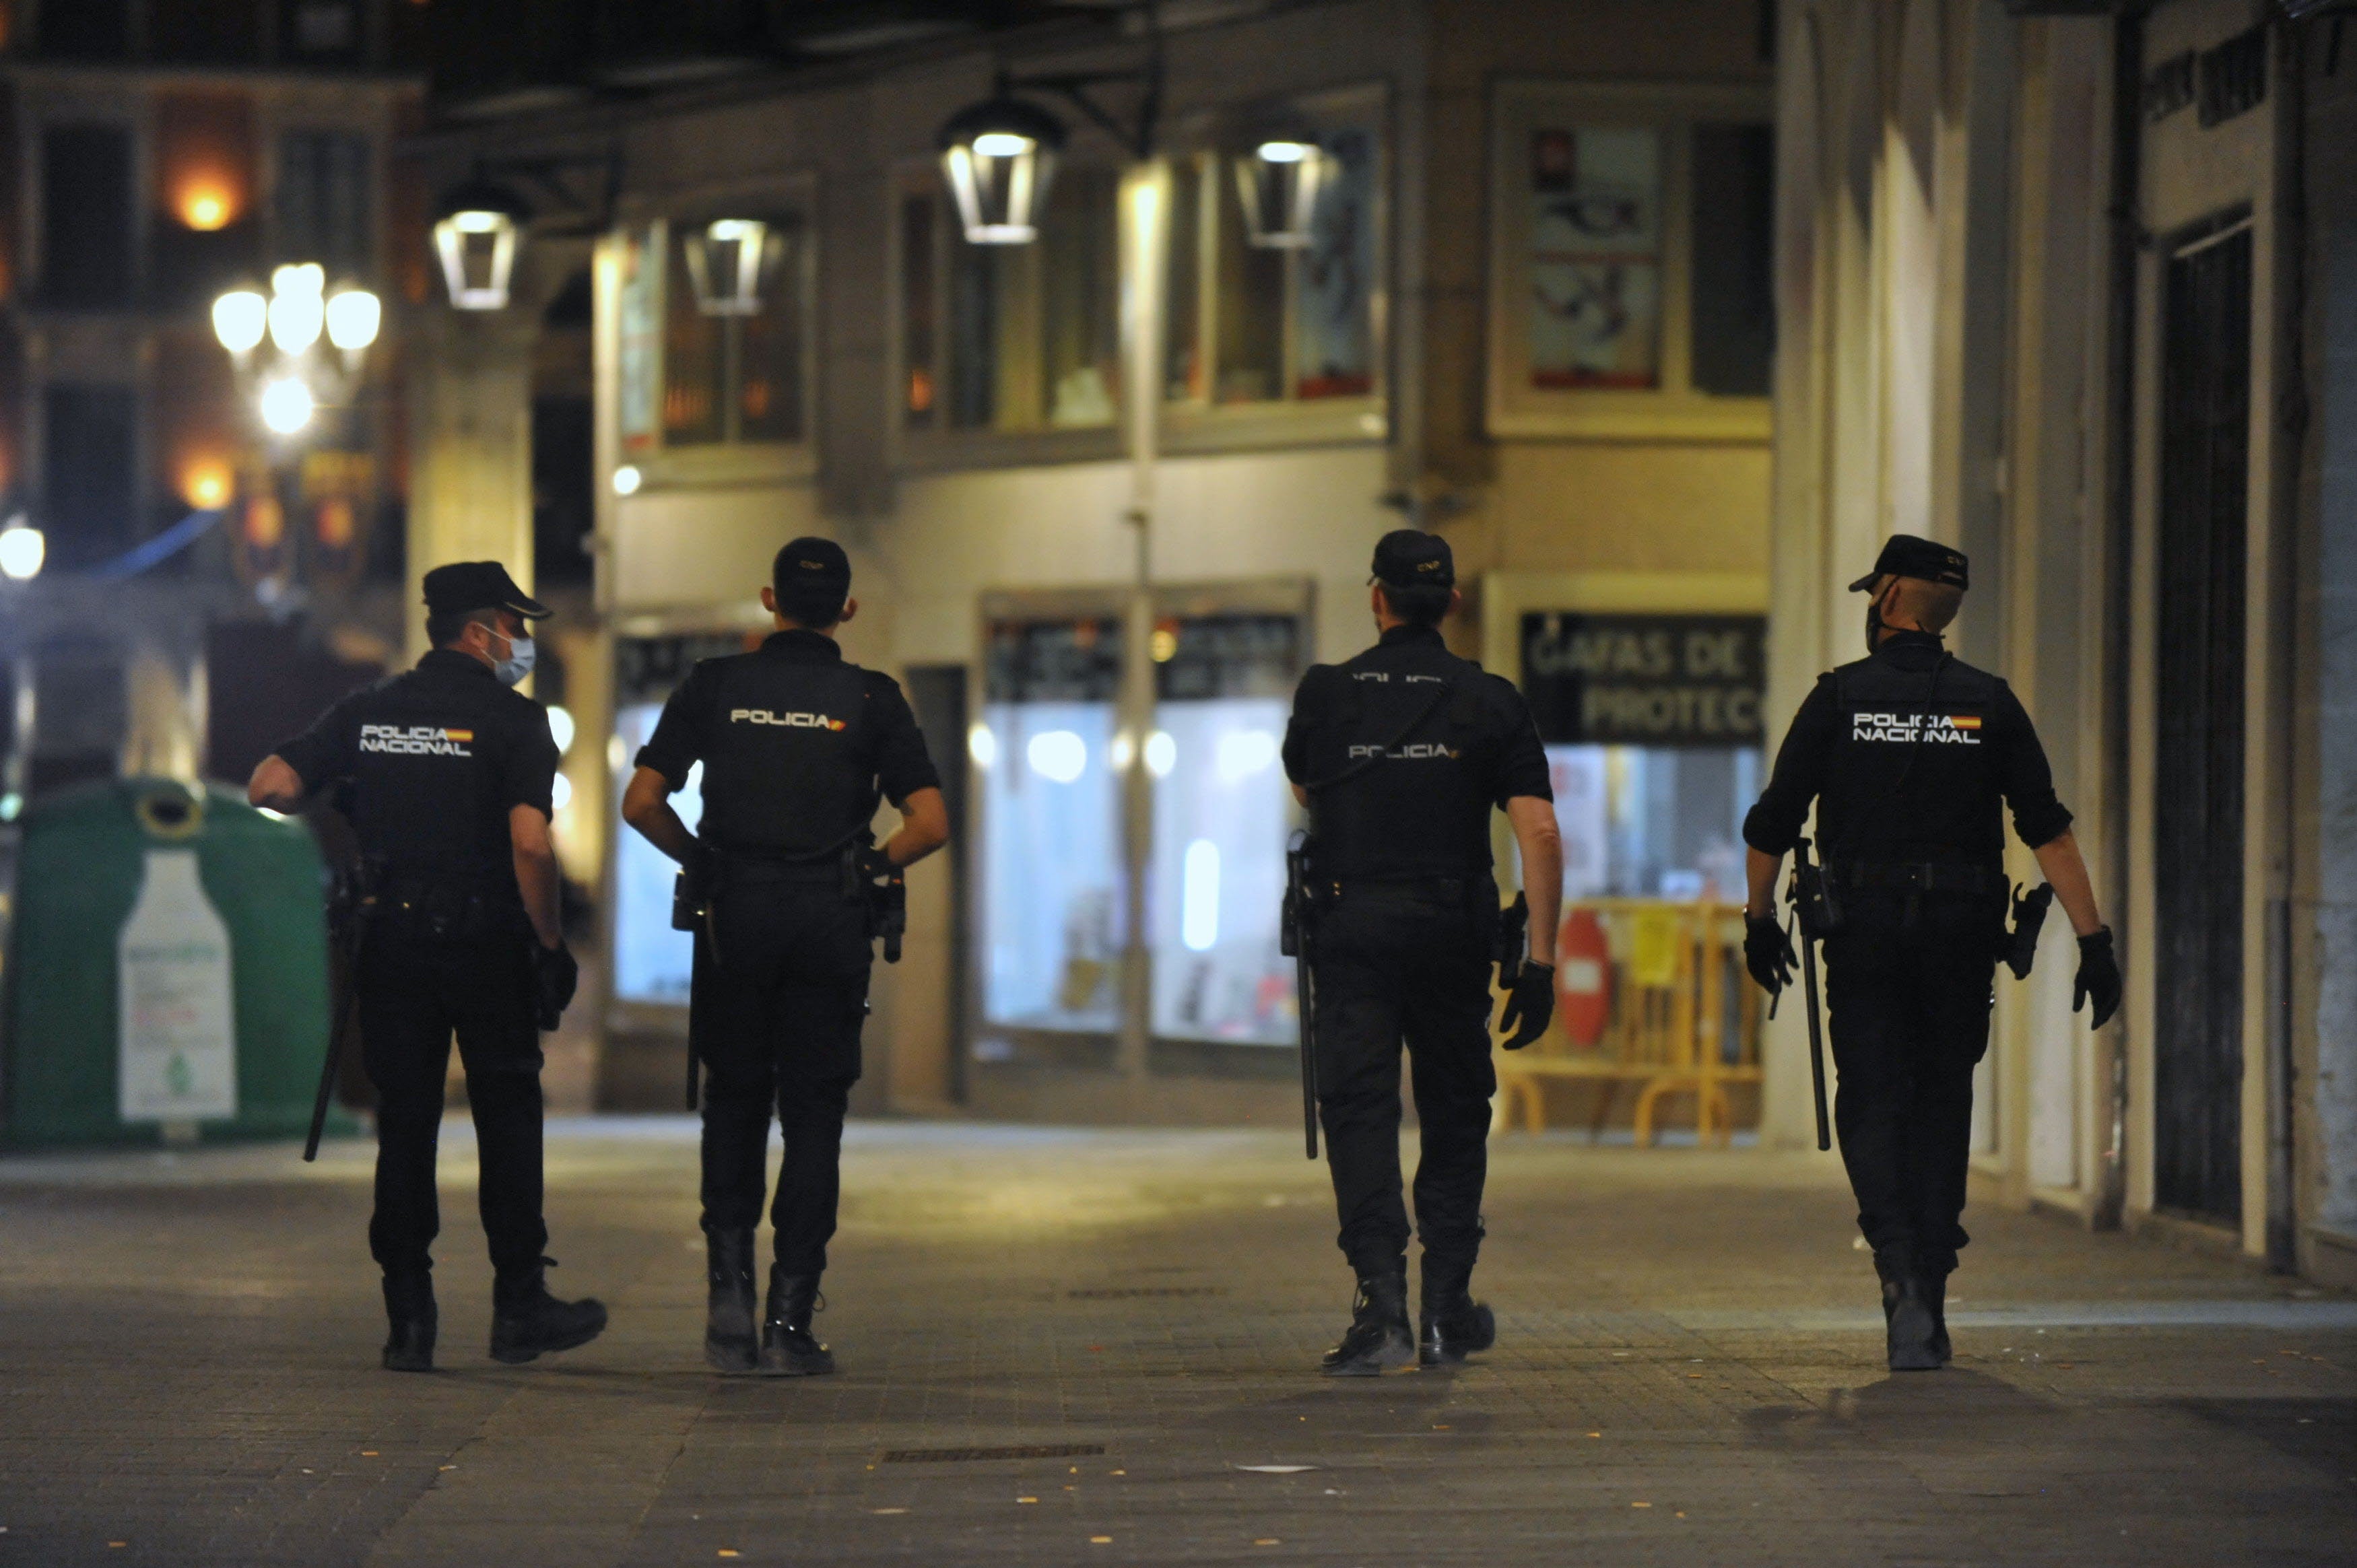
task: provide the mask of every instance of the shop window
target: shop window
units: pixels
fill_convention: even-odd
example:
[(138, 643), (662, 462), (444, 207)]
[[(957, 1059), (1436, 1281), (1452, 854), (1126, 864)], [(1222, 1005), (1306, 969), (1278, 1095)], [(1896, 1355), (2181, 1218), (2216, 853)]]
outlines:
[(967, 243), (938, 191), (938, 171), (911, 172), (900, 203), (900, 336), (903, 426), (913, 431), (1023, 432), (1108, 428), (1115, 419), (1118, 392), (1118, 176), (1109, 169), (1066, 166), (1058, 173), (1037, 242), (1021, 247)]
[(1174, 169), (1169, 295), (1168, 397), (1175, 403), (1207, 408), (1322, 403), (1371, 398), (1378, 389), (1376, 323), (1382, 289), (1379, 140), (1371, 124), (1344, 122), (1316, 134), (1325, 170), (1308, 220), (1308, 243), (1295, 248), (1252, 244), (1240, 204), (1238, 165), (1249, 153), (1205, 152), (1178, 161)]
[(42, 142), (42, 290), (48, 303), (69, 307), (117, 308), (129, 304), (134, 280), (132, 142), (128, 127), (105, 124), (58, 124), (46, 126)]
[(1500, 87), (1494, 104), (1491, 425), (1500, 434), (1766, 438), (1768, 385), (1773, 333), (1771, 278), (1773, 150), (1765, 96), (1750, 89), (1609, 87), (1516, 82)]
[(1148, 941), (1152, 962), (1152, 1031), (1158, 1038), (1288, 1046), (1298, 1038), (1293, 968), (1277, 945), (1287, 837), (1297, 818), (1278, 756), (1300, 665), (1301, 622), (1290, 615), (1212, 615), (1164, 619), (1154, 634), (1157, 707), (1141, 758), (1154, 779), (1153, 846), (1148, 880)]
[(366, 136), (333, 130), (300, 130), (285, 133), (279, 137), (277, 181), (274, 193), (275, 250), (286, 257), (321, 263), (333, 280), (342, 276), (366, 277), (371, 270), (372, 199), (371, 147)]
[(767, 208), (657, 222), (625, 233), (619, 242), (617, 382), (619, 434), (624, 453), (640, 463), (665, 452), (698, 464), (730, 448), (777, 448), (802, 445), (809, 435), (811, 260), (808, 234), (797, 212)]
[(1521, 682), (1546, 747), (1563, 842), (1566, 897), (1628, 897), (1740, 903), (1746, 894), (1740, 823), (1760, 787), (1765, 618), (1751, 616), (1531, 613), (1520, 617)]
[[(613, 996), (619, 1002), (685, 1007), (689, 998), (694, 950), (692, 934), (673, 930), (671, 921), (675, 863), (634, 832), (616, 833), (613, 867)], [(755, 639), (739, 633), (711, 633), (651, 638), (622, 638), (616, 641), (616, 707), (612, 746), (615, 821), (619, 821), (620, 796), (635, 770), (631, 759), (652, 735), (665, 702), (698, 660), (740, 653)], [(695, 830), (701, 815), (701, 763), (692, 768), (685, 786), (670, 799), (689, 831)]]
[(1109, 615), (1051, 620), (996, 622), (987, 632), (983, 711), (968, 739), (979, 783), (982, 830), (979, 854), (982, 1022), (995, 1029), (1111, 1034), (1119, 1023), (1121, 958), (1126, 945), (1120, 777), (1114, 753), (1122, 661), (1120, 619)]

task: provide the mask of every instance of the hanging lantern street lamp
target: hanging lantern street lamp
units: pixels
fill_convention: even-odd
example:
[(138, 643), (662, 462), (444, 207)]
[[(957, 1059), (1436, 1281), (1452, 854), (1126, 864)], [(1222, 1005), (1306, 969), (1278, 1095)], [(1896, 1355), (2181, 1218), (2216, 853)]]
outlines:
[(1283, 135), (1261, 139), (1250, 155), (1236, 159), (1236, 183), (1249, 242), (1253, 247), (1286, 250), (1308, 248), (1311, 242), (1313, 220), (1318, 195), (1331, 174), (1331, 158), (1308, 136)]
[(760, 289), (784, 249), (785, 235), (767, 220), (723, 218), (687, 236), (683, 249), (693, 291), (700, 314), (722, 317), (752, 317), (763, 308)]
[(438, 205), (432, 235), (451, 306), (463, 310), (497, 310), (506, 307), (523, 226), (531, 220), (532, 209), (520, 195), (506, 186), (477, 177), (448, 191)]
[[(346, 402), (361, 370), (365, 350), (378, 338), (383, 307), (378, 296), (350, 282), (339, 283), (332, 294), (327, 292), (325, 269), (317, 263), (283, 264), (272, 272), (267, 294), (252, 285), (233, 288), (215, 299), (210, 315), (217, 339), (231, 356), (264, 428), (276, 437), (292, 437), (309, 426), (321, 404)], [(323, 335), (340, 355), (342, 366), (322, 363), (316, 350)], [(257, 365), (256, 356), (266, 337), (274, 353), (267, 367)]]
[(1036, 239), (1058, 159), (1066, 141), (1066, 127), (1056, 116), (1022, 100), (1002, 95), (962, 110), (942, 124), (938, 140), (942, 166), (967, 241), (983, 244), (1024, 244)]

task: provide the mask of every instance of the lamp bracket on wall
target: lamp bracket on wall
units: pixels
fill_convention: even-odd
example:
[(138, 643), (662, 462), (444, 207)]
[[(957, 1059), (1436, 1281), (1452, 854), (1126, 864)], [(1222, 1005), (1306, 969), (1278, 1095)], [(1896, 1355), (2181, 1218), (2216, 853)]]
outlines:
[(623, 182), (624, 160), (619, 147), (576, 154), (517, 155), (477, 158), (472, 171), (476, 179), (508, 180), (525, 185), (547, 201), (545, 209), (560, 218), (559, 225), (542, 231), (553, 236), (594, 235), (612, 226)]
[[(1071, 104), (1082, 116), (1117, 141), (1134, 158), (1142, 161), (1152, 156), (1157, 149), (1165, 84), (1163, 40), (1157, 0), (1149, 0), (1143, 5), (1146, 59), (1140, 67), (1129, 70), (1015, 75), (1002, 69), (996, 77), (997, 96), (1004, 98), (1019, 90), (1057, 95)], [(1138, 83), (1143, 89), (1132, 123), (1125, 124), (1093, 95), (1092, 89), (1117, 83)]]

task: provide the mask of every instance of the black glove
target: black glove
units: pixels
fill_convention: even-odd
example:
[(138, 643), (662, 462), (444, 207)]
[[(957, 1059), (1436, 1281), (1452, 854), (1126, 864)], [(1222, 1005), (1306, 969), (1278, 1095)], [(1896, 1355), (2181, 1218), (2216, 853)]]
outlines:
[(2124, 983), (2115, 952), (2112, 933), (2107, 927), (2078, 940), (2081, 955), (2074, 983), (2073, 1013), (2092, 1000), (2091, 1028), (2099, 1029), (2116, 1013), (2123, 997)]
[(1525, 960), (1508, 995), (1500, 1020), (1500, 1028), (1513, 1031), (1503, 1047), (1510, 1051), (1523, 1048), (1544, 1034), (1550, 1024), (1555, 1004), (1554, 965)]
[(538, 1027), (544, 1032), (557, 1029), (563, 1013), (574, 996), (578, 983), (578, 962), (564, 944), (550, 948), (533, 943), (533, 968)]
[(1747, 914), (1745, 920), (1744, 956), (1748, 971), (1756, 983), (1773, 998), (1791, 983), (1798, 960), (1784, 929), (1771, 917), (1755, 917)]

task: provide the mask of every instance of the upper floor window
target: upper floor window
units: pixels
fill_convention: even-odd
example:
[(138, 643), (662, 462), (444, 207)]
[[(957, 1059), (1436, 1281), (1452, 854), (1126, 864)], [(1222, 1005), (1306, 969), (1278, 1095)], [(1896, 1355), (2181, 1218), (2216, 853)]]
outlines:
[(274, 247), (281, 259), (320, 263), (333, 278), (371, 271), (372, 222), (371, 149), (368, 137), (339, 130), (298, 130), (284, 133), (279, 139), (274, 209)]
[(720, 214), (659, 220), (626, 233), (619, 247), (617, 305), (619, 419), (622, 449), (634, 462), (701, 449), (801, 444), (809, 438), (810, 236), (798, 212), (763, 203)]
[(1026, 245), (979, 245), (965, 242), (933, 167), (910, 168), (899, 188), (901, 423), (909, 431), (1017, 433), (1109, 427), (1116, 416), (1119, 386), (1117, 174), (1105, 168), (1069, 165), (1057, 173), (1037, 241)]
[(1369, 399), (1378, 392), (1377, 324), (1383, 291), (1380, 144), (1372, 95), (1358, 92), (1313, 118), (1320, 177), (1308, 216), (1306, 243), (1284, 246), (1255, 244), (1243, 209), (1252, 150), (1196, 152), (1173, 162), (1166, 396), (1178, 408), (1215, 409)]
[(1521, 82), (1501, 85), (1494, 102), (1491, 425), (1500, 434), (1765, 438), (1772, 332), (1772, 143), (1764, 92), (1746, 88), (1679, 88)]
[(98, 124), (52, 124), (43, 129), (41, 156), (42, 295), (48, 303), (72, 307), (123, 307), (131, 302), (135, 272), (132, 133), (126, 125)]

